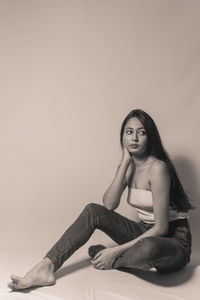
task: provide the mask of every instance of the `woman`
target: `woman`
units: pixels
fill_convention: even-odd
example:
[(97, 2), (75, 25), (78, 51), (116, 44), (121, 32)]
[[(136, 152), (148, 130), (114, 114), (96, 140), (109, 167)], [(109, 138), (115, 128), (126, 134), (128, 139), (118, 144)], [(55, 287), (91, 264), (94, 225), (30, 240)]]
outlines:
[[(188, 210), (192, 208), (178, 178), (174, 167), (163, 147), (156, 125), (150, 116), (142, 110), (137, 109), (130, 112), (125, 119), (122, 125), (120, 134), (122, 150), (122, 158), (113, 181), (103, 197), (103, 206), (92, 203), (87, 205), (81, 214), (46, 255), (44, 259), (32, 269), (23, 277), (11, 275), (12, 281), (7, 285), (13, 290), (18, 290), (36, 286), (51, 285), (55, 283), (55, 271), (79, 248), (88, 241), (95, 229), (100, 229), (112, 238), (118, 245), (111, 248), (106, 248), (102, 245), (90, 246), (89, 251), (94, 267), (98, 269), (117, 269), (121, 267), (145, 269), (155, 268), (161, 272), (173, 272), (181, 269), (190, 261), (191, 247), (191, 235), (188, 222)], [(113, 211), (118, 207), (123, 191), (128, 185), (128, 203), (137, 208), (139, 222), (132, 221)]]

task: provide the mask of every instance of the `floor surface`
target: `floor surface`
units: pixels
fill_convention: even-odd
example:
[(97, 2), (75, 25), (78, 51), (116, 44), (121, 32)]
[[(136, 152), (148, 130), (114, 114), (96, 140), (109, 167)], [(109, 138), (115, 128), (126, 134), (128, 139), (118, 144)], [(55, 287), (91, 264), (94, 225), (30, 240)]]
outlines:
[[(178, 272), (171, 274), (160, 274), (153, 270), (148, 271), (130, 270), (119, 271), (117, 270), (95, 270), (91, 264), (87, 254), (87, 247), (97, 242), (95, 236), (90, 239), (90, 241), (75, 253), (62, 267), (56, 274), (56, 284), (53, 286), (34, 289), (22, 292), (9, 292), (7, 285), (11, 272), (21, 276), (28, 271), (32, 266), (36, 264), (41, 257), (42, 253), (38, 251), (29, 252), (20, 250), (12, 249), (1, 251), (1, 258), (0, 279), (0, 299), (3, 300), (68, 300), (126, 300), (130, 299), (137, 300), (166, 300), (170, 299), (183, 300), (199, 300), (200, 268), (200, 257), (194, 254), (190, 263), (186, 268)], [(104, 244), (109, 245), (109, 241), (105, 239)]]

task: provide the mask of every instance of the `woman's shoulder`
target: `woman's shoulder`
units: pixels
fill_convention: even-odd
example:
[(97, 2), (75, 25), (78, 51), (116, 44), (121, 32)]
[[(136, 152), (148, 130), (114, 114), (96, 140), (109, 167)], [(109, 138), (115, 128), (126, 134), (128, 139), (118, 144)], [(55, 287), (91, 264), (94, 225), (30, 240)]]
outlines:
[(168, 172), (168, 168), (167, 163), (161, 160), (154, 157), (153, 161), (151, 165), (151, 173), (157, 174), (161, 174), (163, 173), (167, 174)]
[(166, 184), (170, 184), (170, 176), (168, 167), (167, 163), (161, 160), (157, 159), (155, 159), (151, 166), (151, 168), (149, 176), (149, 181), (152, 189), (153, 184), (155, 186), (163, 186), (163, 183), (166, 187)]

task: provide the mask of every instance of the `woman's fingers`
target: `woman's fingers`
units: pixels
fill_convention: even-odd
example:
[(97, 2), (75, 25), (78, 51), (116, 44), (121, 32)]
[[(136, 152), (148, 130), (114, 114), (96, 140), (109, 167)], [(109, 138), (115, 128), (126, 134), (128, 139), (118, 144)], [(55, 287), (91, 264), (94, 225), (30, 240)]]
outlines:
[(104, 264), (104, 262), (102, 261), (100, 256), (98, 257), (94, 260), (95, 259), (91, 260), (91, 262), (94, 266), (94, 267), (98, 269), (103, 268)]
[(91, 261), (92, 264), (97, 264), (101, 262), (101, 257), (96, 258), (94, 261), (94, 259), (92, 260)]
[(101, 255), (101, 251), (99, 252), (93, 257), (92, 261), (94, 261), (100, 257)]
[(95, 264), (94, 267), (94, 268), (99, 269), (104, 269), (104, 265), (101, 263), (97, 263), (99, 264)]

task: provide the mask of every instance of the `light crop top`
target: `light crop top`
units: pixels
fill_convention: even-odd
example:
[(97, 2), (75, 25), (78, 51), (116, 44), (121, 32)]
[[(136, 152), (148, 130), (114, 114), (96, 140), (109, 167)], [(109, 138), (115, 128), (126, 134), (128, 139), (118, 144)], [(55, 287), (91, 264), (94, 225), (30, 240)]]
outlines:
[[(139, 219), (146, 223), (150, 224), (154, 224), (155, 222), (153, 210), (153, 201), (152, 192), (147, 190), (140, 189), (134, 188), (129, 188), (128, 196), (127, 201), (130, 205), (136, 208)], [(172, 221), (178, 219), (188, 218), (188, 214), (184, 212), (178, 212), (170, 207), (169, 208), (169, 221)]]

